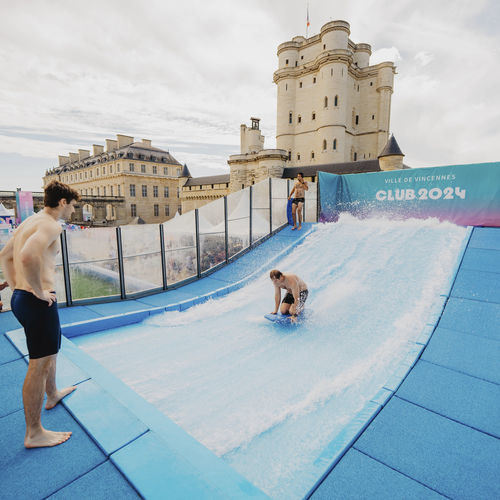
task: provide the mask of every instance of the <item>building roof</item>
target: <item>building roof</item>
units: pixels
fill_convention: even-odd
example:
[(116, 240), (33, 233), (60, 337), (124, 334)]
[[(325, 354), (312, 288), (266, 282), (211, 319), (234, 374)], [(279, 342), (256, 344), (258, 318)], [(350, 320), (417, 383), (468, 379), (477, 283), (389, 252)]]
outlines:
[(193, 186), (213, 184), (221, 184), (230, 182), (230, 174), (223, 174), (219, 175), (200, 177), (194, 178), (190, 177), (184, 185), (185, 186)]
[(192, 178), (192, 175), (191, 175), (189, 170), (186, 164), (185, 163), (182, 171), (180, 177), (191, 178)]
[(283, 172), (282, 178), (296, 178), (298, 173), (302, 172), (305, 177), (313, 177), (320, 171), (341, 175), (344, 174), (363, 173), (372, 172), (379, 172), (380, 170), (378, 159), (372, 160), (365, 160), (341, 163), (335, 163), (319, 165), (313, 165), (297, 167), (286, 167)]
[(392, 134), (382, 151), (379, 155), (378, 158), (387, 156), (391, 156), (395, 155), (404, 156), (404, 155), (400, 149), (398, 144), (396, 140)]

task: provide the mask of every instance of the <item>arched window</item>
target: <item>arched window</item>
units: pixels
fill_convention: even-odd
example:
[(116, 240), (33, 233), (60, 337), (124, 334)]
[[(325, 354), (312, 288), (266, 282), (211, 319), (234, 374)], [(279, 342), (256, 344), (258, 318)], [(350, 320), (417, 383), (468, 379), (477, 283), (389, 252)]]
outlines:
[(337, 150), (337, 140), (336, 137), (333, 141), (333, 150)]
[(323, 151), (326, 151), (327, 147), (327, 142), (325, 138), (323, 141)]
[(291, 160), (292, 153), (289, 149), (288, 154), (288, 160)]
[(301, 159), (300, 154), (300, 153), (297, 153), (297, 160), (300, 161), (300, 157)]
[(357, 161), (357, 152), (354, 152), (354, 161)]
[(313, 150), (311, 153), (311, 159), (314, 159), (315, 155)]
[(315, 120), (316, 118), (316, 114), (313, 110), (312, 115), (312, 120)]
[(324, 107), (327, 108), (328, 106), (328, 97), (325, 96), (324, 99)]
[(301, 115), (299, 115), (298, 118), (298, 123), (301, 123)]
[(289, 112), (289, 124), (292, 124), (292, 112)]
[(338, 103), (339, 99), (337, 94), (334, 99), (334, 106), (337, 107), (338, 105)]

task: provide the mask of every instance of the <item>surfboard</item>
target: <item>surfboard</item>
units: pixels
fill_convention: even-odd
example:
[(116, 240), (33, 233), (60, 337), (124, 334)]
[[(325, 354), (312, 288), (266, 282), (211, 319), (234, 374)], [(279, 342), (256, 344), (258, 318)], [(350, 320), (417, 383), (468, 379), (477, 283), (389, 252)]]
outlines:
[(292, 322), (292, 316), (288, 314), (284, 315), (280, 314), (267, 314), (263, 316), (270, 321), (277, 325), (281, 325), (285, 326), (292, 325), (296, 325), (300, 323), (305, 318), (303, 313), (298, 316), (295, 322)]
[(288, 223), (289, 225), (293, 225), (292, 207), (293, 201), (294, 200), (290, 199), (287, 204), (287, 217)]

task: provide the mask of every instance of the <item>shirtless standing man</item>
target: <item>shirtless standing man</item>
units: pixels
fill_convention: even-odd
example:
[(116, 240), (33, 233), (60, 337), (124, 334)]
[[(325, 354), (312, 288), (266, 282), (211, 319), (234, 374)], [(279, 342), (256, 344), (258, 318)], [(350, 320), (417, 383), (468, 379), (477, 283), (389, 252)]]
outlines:
[[(295, 192), (295, 196), (292, 202), (292, 210), (293, 224), (292, 230), (296, 229), (301, 230), (302, 218), (302, 212), (305, 199), (305, 190), (308, 190), (308, 186), (307, 182), (303, 178), (303, 173), (297, 173), (297, 179), (291, 192), (288, 198), (289, 201)], [(298, 218), (298, 229), (297, 226), (297, 216)]]
[[(306, 283), (300, 278), (293, 274), (285, 274), (277, 269), (270, 271), (270, 277), (275, 288), (275, 310), (270, 314), (277, 314), (281, 302), (281, 313), (284, 315), (290, 313), (292, 317), (292, 321), (296, 320), (297, 315), (301, 313), (304, 308), (305, 302), (308, 296), (308, 291)], [(281, 299), (281, 289), (285, 289), (287, 292), (282, 302)]]
[(56, 358), (61, 344), (61, 333), (54, 286), (55, 266), (55, 257), (59, 250), (59, 235), (63, 231), (58, 219), (68, 219), (74, 211), (75, 204), (80, 198), (79, 194), (68, 186), (57, 181), (53, 181), (45, 187), (44, 209), (25, 220), (18, 228), (0, 253), (0, 263), (9, 286), (14, 290), (11, 301), (12, 311), (24, 328), (29, 352), (29, 365), (22, 392), (26, 424), (25, 447), (30, 448), (55, 446), (68, 440), (72, 433), (51, 431), (44, 429), (41, 423), (41, 413), (44, 395), (47, 394), (46, 410), (53, 409), (61, 399), (77, 388), (73, 386), (58, 390), (56, 386)]

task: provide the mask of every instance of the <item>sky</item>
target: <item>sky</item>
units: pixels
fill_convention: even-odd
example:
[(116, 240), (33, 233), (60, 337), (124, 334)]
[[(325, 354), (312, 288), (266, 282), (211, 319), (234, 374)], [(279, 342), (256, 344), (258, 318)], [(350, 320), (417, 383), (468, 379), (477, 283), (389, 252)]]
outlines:
[(0, 0), (0, 190), (41, 190), (44, 171), (58, 165), (57, 157), (115, 138), (117, 133), (153, 140), (153, 145), (169, 151), (180, 163), (187, 164), (193, 176), (214, 175), (229, 172), (228, 155), (239, 153), (239, 124), (250, 124), (250, 116), (260, 117), (266, 148), (275, 148), (276, 118), (276, 86), (272, 81), (277, 65), (277, 46), (295, 36), (306, 35), (306, 12), (309, 3), (309, 37), (317, 34), (325, 23), (339, 19), (350, 22), (352, 42), (372, 45), (371, 64), (389, 60), (397, 65), (391, 109), (391, 130), (405, 156), (405, 164), (416, 167), (495, 161), (500, 159), (497, 150), (500, 140), (500, 2), (493, 0), (349, 0), (251, 0), (151, 0), (142, 2), (125, 0)]

